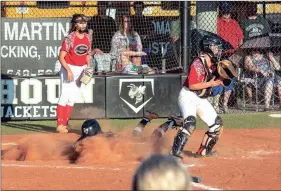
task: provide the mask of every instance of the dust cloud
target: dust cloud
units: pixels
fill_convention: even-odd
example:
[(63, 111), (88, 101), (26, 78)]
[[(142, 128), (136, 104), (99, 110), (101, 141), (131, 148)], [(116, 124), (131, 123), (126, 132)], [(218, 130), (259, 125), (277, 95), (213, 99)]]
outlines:
[(40, 160), (44, 161), (57, 160), (62, 160), (68, 163), (72, 163), (84, 165), (93, 164), (105, 164), (115, 162), (139, 161), (148, 156), (153, 152), (163, 152), (167, 153), (171, 143), (171, 136), (164, 137), (159, 142), (151, 142), (150, 137), (153, 129), (146, 129), (140, 137), (134, 138), (131, 134), (132, 130), (130, 129), (116, 133), (106, 133), (92, 137), (88, 137), (77, 144), (75, 148), (71, 145), (78, 139), (79, 135), (73, 133), (63, 134), (51, 134), (29, 135), (21, 139), (17, 143), (18, 145), (11, 147), (6, 150), (2, 151), (2, 160), (33, 161)]

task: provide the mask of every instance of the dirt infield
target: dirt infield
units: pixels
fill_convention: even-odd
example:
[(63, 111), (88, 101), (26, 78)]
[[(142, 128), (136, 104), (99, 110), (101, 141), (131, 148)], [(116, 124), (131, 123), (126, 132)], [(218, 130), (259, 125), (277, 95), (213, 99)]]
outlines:
[[(147, 130), (142, 138), (133, 140), (129, 138), (129, 132), (120, 132), (118, 138), (113, 138), (95, 137), (84, 143), (79, 149), (80, 154), (76, 159), (76, 163), (71, 165), (71, 158), (67, 150), (71, 144), (79, 137), (75, 133), (65, 134), (13, 135), (2, 136), (2, 190), (9, 190), (105, 190), (118, 189), (127, 190), (131, 188), (131, 182), (134, 171), (144, 157), (148, 156), (152, 151), (147, 138), (151, 131)], [(198, 148), (204, 133), (202, 130), (197, 130), (189, 141), (184, 150), (184, 163), (188, 169), (192, 174), (201, 176), (204, 181), (200, 184), (193, 183), (193, 189), (203, 189), (210, 190), (215, 189), (234, 190), (238, 189), (249, 190), (281, 190), (281, 185), (280, 181), (281, 177), (280, 173), (281, 149), (280, 141), (281, 129), (253, 129), (225, 130), (220, 140), (215, 149), (218, 151), (218, 157), (197, 159), (192, 157), (190, 151), (195, 152)], [(167, 153), (170, 149), (175, 131), (169, 131), (163, 140), (160, 152)]]

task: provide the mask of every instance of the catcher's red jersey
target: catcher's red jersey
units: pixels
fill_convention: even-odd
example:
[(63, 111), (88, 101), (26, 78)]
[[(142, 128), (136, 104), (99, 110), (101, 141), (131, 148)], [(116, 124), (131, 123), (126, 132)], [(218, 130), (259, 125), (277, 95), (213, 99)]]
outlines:
[(71, 33), (66, 37), (62, 43), (62, 46), (60, 51), (66, 51), (67, 53), (67, 55), (65, 57), (66, 62), (69, 64), (77, 66), (82, 66), (87, 64), (86, 62), (86, 58), (89, 53), (90, 55), (91, 49), (91, 43), (89, 38), (87, 34), (84, 34), (84, 37), (81, 39), (78, 38), (74, 32), (72, 33)]
[[(189, 87), (189, 85), (200, 83), (204, 81), (207, 76), (207, 73), (205, 68), (200, 58), (196, 58), (192, 63), (190, 67), (189, 75), (187, 77), (184, 83), (185, 88), (186, 87)], [(211, 71), (211, 74), (214, 69), (214, 64), (211, 68), (210, 73)]]

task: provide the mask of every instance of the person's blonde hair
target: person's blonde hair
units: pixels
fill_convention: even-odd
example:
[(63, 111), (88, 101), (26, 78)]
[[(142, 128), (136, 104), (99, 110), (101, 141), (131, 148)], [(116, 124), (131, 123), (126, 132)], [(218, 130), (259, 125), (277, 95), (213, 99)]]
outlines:
[(158, 154), (154, 154), (144, 161), (142, 163), (138, 168), (135, 173), (133, 179), (132, 189), (135, 190), (191, 190), (191, 177), (188, 171), (184, 168), (182, 164), (177, 161), (174, 157), (167, 155)]

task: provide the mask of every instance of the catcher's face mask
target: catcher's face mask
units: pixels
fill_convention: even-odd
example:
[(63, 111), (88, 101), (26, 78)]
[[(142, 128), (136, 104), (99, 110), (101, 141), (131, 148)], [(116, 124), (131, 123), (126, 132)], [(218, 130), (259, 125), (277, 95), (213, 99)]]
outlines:
[(209, 44), (209, 49), (213, 52), (212, 61), (215, 62), (219, 62), (221, 58), (222, 49), (222, 45), (212, 44), (210, 46)]

